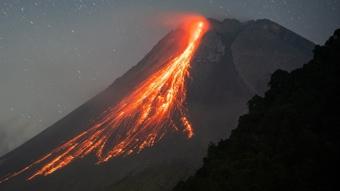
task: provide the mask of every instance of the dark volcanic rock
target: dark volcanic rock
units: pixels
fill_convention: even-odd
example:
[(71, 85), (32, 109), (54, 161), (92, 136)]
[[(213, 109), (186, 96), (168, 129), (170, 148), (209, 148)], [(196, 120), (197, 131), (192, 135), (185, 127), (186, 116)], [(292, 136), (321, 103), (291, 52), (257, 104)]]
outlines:
[(312, 57), (312, 49), (314, 48), (314, 44), (277, 24), (269, 20), (259, 20), (257, 21), (251, 21), (246, 24), (243, 29), (238, 35), (232, 45), (232, 49), (235, 66), (244, 80), (254, 93), (262, 95), (267, 88), (267, 83), (272, 73), (279, 68), (289, 71), (295, 69)]

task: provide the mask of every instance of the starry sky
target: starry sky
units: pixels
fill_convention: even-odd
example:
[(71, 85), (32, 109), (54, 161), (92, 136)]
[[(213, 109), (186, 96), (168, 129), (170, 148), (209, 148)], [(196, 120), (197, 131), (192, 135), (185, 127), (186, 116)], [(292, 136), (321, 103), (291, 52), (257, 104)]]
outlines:
[(163, 23), (161, 18), (168, 13), (196, 12), (206, 16), (219, 19), (228, 18), (236, 18), (242, 21), (253, 19), (268, 18), (316, 43), (323, 43), (340, 24), (340, 0), (156, 0), (30, 0), (0, 0), (0, 156), (32, 137), (70, 112), (113, 82), (118, 77), (139, 61), (171, 28)]

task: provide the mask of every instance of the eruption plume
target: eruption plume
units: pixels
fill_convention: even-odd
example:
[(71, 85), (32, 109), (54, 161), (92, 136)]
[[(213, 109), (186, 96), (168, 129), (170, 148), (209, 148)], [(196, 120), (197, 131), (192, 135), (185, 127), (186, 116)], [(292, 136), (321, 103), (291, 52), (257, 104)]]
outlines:
[(125, 97), (112, 107), (108, 108), (101, 118), (86, 130), (80, 133), (42, 157), (19, 171), (9, 174), (1, 179), (0, 183), (30, 170), (31, 174), (27, 178), (28, 181), (38, 176), (46, 176), (68, 165), (77, 159), (82, 158), (93, 152), (98, 159), (98, 163), (103, 163), (114, 157), (129, 155), (140, 152), (144, 149), (152, 146), (159, 142), (167, 133), (174, 131), (182, 131), (190, 139), (194, 134), (192, 126), (186, 112), (185, 102), (186, 94), (186, 80), (189, 74), (190, 64), (195, 52), (199, 45), (202, 37), (208, 28), (208, 22), (202, 17), (191, 19), (183, 25), (186, 35), (184, 39), (186, 44), (184, 49), (178, 55), (174, 55), (173, 58), (135, 87), (130, 94)]

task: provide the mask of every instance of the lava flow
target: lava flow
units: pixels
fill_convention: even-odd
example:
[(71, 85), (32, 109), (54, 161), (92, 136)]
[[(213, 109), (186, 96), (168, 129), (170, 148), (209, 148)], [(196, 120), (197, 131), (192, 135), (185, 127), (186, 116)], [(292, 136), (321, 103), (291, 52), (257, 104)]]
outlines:
[(185, 38), (186, 45), (182, 52), (175, 56), (168, 62), (138, 85), (129, 95), (125, 97), (116, 105), (108, 110), (93, 126), (77, 135), (52, 151), (19, 171), (8, 175), (0, 180), (1, 183), (30, 169), (34, 172), (28, 176), (27, 181), (39, 176), (46, 176), (68, 165), (75, 160), (86, 156), (92, 152), (98, 157), (98, 163), (103, 163), (114, 157), (138, 153), (144, 149), (152, 146), (163, 138), (168, 133), (172, 131), (182, 131), (189, 138), (193, 137), (194, 132), (186, 113), (185, 101), (186, 95), (185, 82), (189, 74), (190, 63), (193, 56), (200, 43), (202, 37), (208, 28), (208, 22), (203, 18), (196, 18), (187, 23), (184, 28), (187, 35)]

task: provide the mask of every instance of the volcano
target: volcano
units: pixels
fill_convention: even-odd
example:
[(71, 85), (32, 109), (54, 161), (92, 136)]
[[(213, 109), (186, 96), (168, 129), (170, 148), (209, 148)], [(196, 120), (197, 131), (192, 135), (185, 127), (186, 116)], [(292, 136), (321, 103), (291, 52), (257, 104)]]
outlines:
[(190, 175), (200, 164), (208, 144), (227, 137), (236, 125), (238, 116), (244, 112), (247, 100), (254, 94), (262, 94), (266, 89), (266, 84), (272, 72), (278, 69), (293, 70), (310, 59), (314, 44), (279, 25), (269, 20), (250, 21), (242, 23), (236, 20), (228, 19), (221, 22), (213, 19), (206, 20), (202, 17), (194, 17), (187, 21), (177, 29), (168, 34), (136, 65), (104, 91), (32, 139), (0, 159), (0, 190), (170, 190), (177, 181)]

